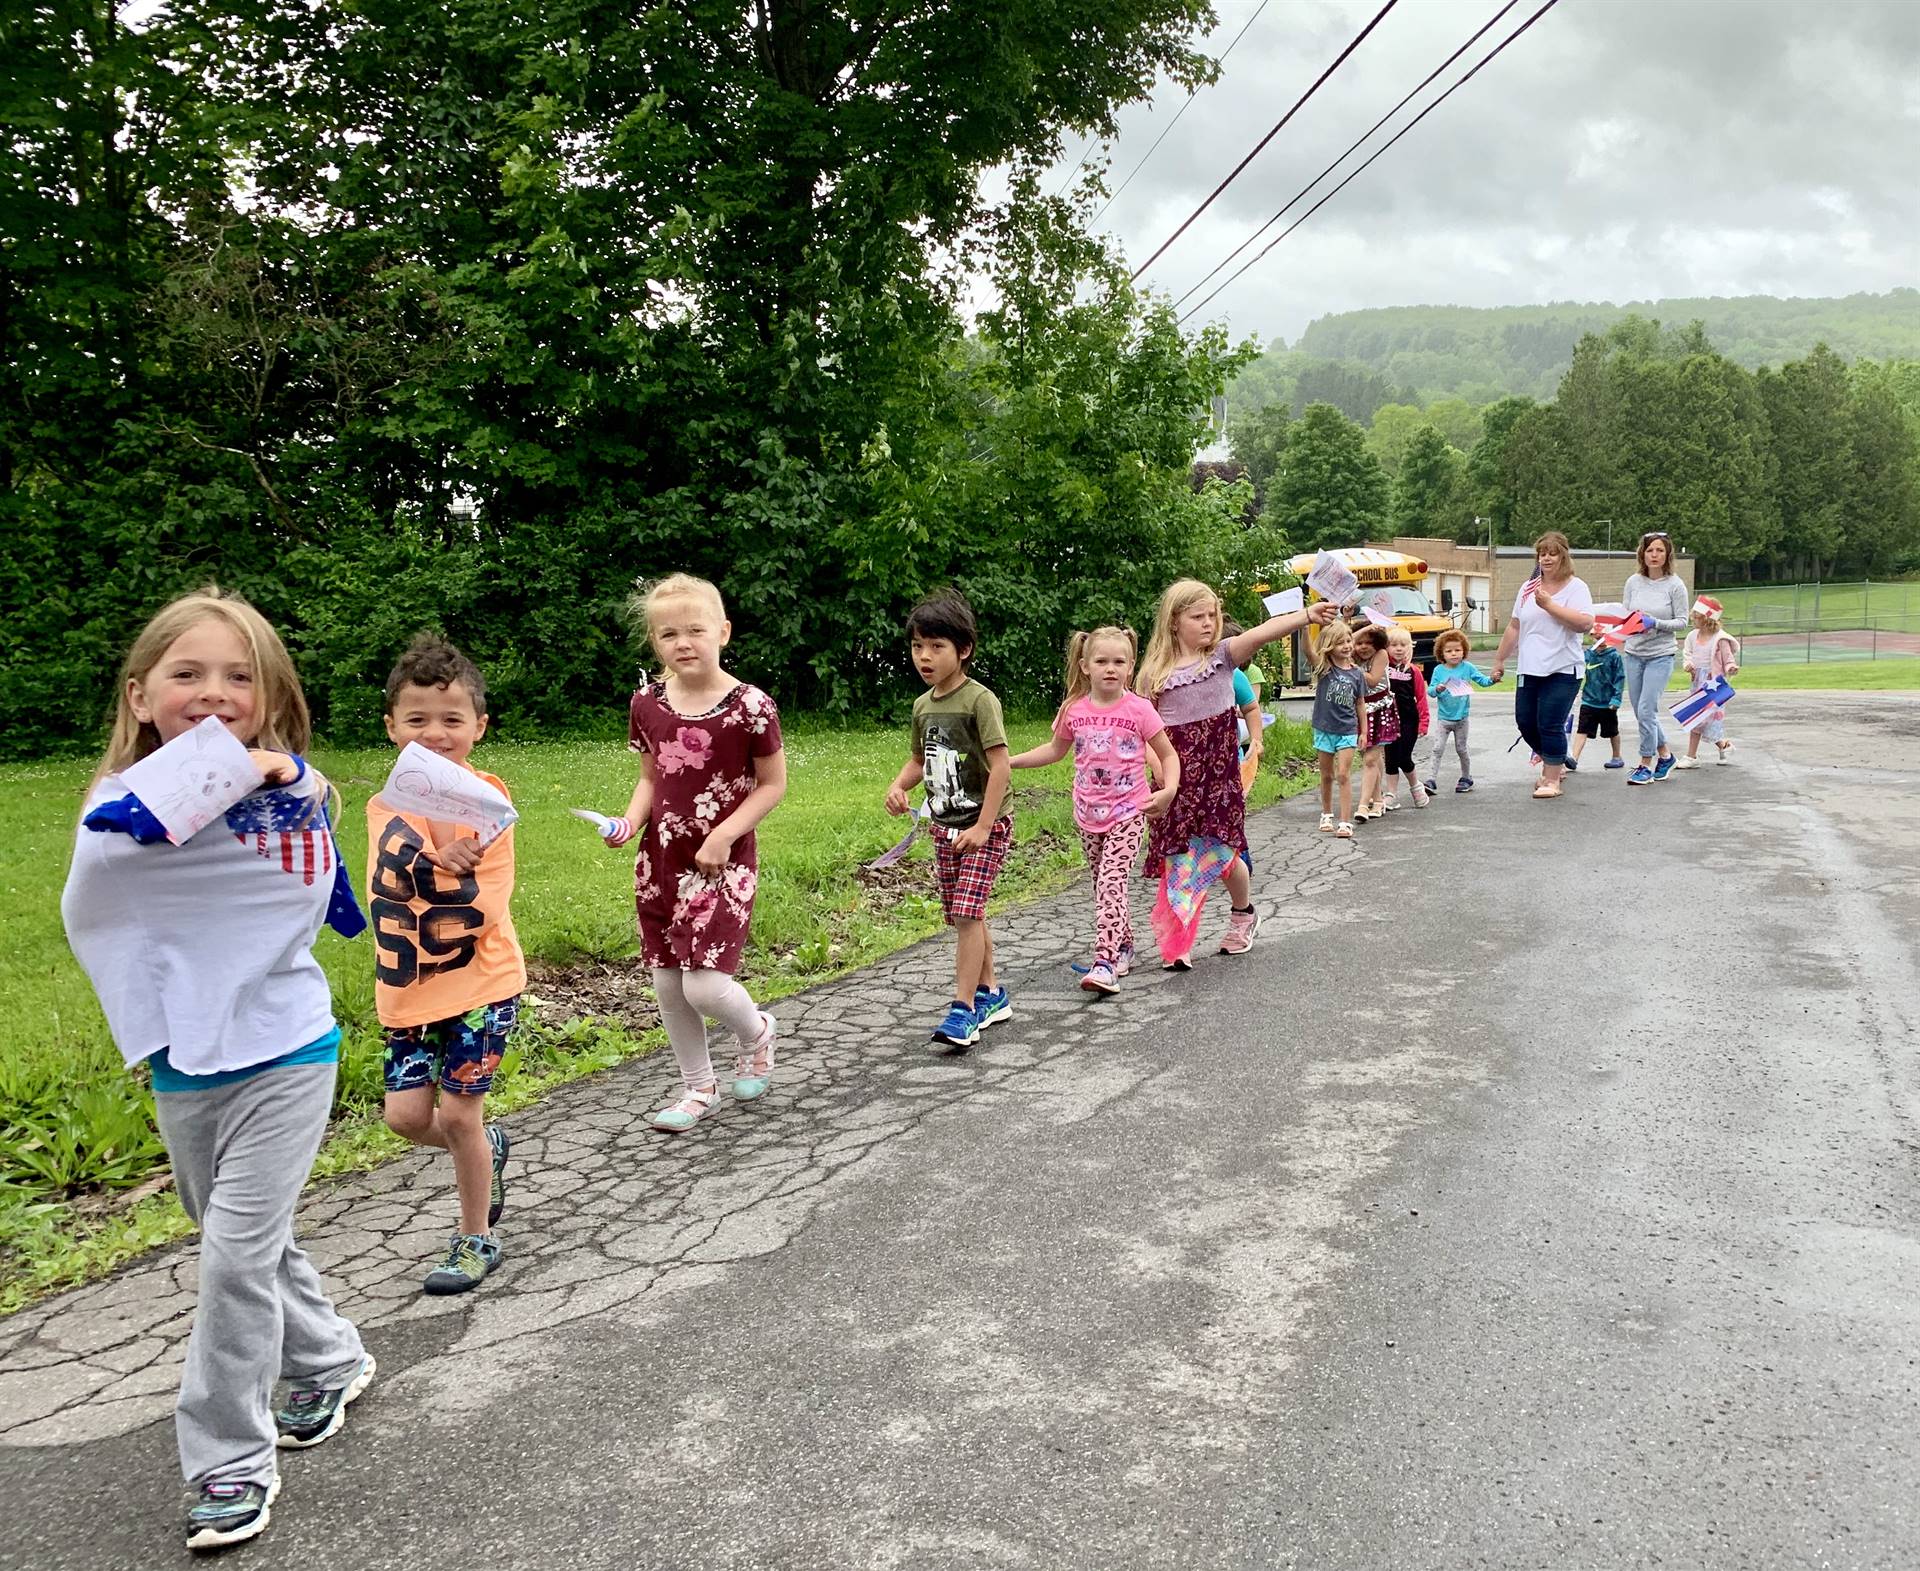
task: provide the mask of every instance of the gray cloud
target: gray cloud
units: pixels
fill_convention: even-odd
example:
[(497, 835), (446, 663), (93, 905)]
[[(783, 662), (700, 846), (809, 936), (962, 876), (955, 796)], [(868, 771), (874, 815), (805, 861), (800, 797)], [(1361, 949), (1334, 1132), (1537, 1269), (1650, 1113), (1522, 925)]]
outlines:
[[(1920, 147), (1920, 6), (1901, 0), (1564, 0), (1540, 22), (1208, 308), (1240, 334), (1297, 336), (1313, 316), (1362, 306), (1429, 303), (1490, 304), (1756, 293), (1835, 295), (1920, 282), (1913, 174)], [(1274, 0), (1102, 222), (1136, 262), (1149, 255), (1377, 9), (1377, 0)], [(1149, 273), (1148, 283), (1177, 295), (1194, 283), (1498, 8), (1498, 0), (1404, 0), (1306, 108)], [(1177, 88), (1128, 111), (1111, 157), (1110, 184), (1121, 181), (1181, 103)], [(1525, 0), (1406, 112), (1413, 113), (1536, 7)], [(1257, 0), (1221, 0), (1212, 50), (1224, 49)]]

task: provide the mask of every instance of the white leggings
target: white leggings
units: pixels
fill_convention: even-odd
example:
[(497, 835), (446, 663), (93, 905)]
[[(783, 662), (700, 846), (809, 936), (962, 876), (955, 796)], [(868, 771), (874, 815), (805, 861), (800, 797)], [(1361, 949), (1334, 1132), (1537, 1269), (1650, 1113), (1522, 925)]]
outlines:
[(716, 1080), (709, 1051), (705, 1020), (710, 1018), (732, 1031), (743, 1045), (752, 1042), (761, 1030), (761, 1014), (748, 993), (730, 974), (712, 969), (653, 968), (652, 976), (660, 1012), (677, 1064), (688, 1088), (712, 1087)]

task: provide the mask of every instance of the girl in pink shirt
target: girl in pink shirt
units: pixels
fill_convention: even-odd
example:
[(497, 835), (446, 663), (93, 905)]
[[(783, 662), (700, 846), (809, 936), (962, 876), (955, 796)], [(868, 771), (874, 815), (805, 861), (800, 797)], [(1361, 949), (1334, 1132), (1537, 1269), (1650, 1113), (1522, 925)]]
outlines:
[[(1164, 814), (1179, 785), (1179, 762), (1154, 705), (1127, 689), (1135, 666), (1136, 640), (1132, 630), (1110, 626), (1072, 634), (1066, 652), (1066, 698), (1056, 717), (1050, 741), (1011, 759), (1012, 768), (1047, 766), (1075, 753), (1074, 812), (1094, 881), (1096, 928), (1093, 963), (1080, 985), (1089, 992), (1113, 993), (1130, 968), (1134, 947), (1127, 883), (1149, 819)], [(1149, 756), (1159, 788), (1149, 789)]]

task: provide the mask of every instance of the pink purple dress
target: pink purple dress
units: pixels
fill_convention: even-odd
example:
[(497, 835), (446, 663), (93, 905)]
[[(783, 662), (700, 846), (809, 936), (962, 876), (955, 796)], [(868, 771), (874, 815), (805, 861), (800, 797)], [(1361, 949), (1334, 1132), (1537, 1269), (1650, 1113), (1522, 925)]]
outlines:
[(721, 878), (709, 881), (695, 866), (695, 855), (714, 826), (729, 816), (756, 786), (755, 759), (778, 753), (782, 744), (776, 705), (767, 694), (740, 682), (712, 709), (698, 716), (681, 716), (666, 703), (664, 684), (650, 681), (634, 694), (630, 706), (630, 748), (649, 755), (654, 788), (651, 811), (640, 837), (635, 869), (635, 900), (643, 963), (653, 968), (737, 970), (748, 933), (757, 883), (757, 846), (753, 832), (737, 839)]
[(1149, 879), (1161, 879), (1167, 855), (1185, 849), (1194, 835), (1220, 840), (1238, 852), (1246, 850), (1244, 791), (1241, 784), (1231, 662), (1224, 639), (1211, 654), (1170, 674), (1154, 701), (1180, 762), (1180, 784), (1166, 815), (1152, 822), (1143, 873)]

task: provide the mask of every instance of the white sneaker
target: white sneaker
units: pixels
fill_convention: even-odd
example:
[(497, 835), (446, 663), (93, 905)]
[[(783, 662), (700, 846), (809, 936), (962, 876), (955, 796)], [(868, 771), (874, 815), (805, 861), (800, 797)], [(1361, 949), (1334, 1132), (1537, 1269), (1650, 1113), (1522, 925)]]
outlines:
[(1699, 767), (1697, 758), (1688, 756), (1678, 759), (1674, 767), (1679, 770), (1690, 770)]

